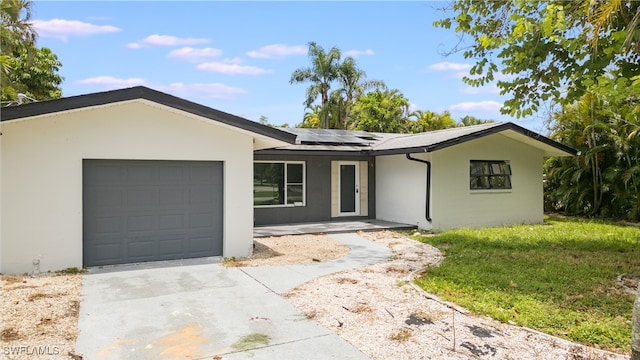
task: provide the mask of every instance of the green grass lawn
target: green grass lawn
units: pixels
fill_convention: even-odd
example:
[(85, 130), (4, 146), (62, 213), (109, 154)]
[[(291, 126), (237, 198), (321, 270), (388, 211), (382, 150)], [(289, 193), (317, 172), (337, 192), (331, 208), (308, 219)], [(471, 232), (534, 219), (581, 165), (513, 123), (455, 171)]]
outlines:
[(504, 322), (511, 322), (588, 345), (597, 345), (602, 348), (630, 354), (631, 319), (634, 296), (625, 292), (614, 282), (617, 275), (624, 273), (640, 277), (640, 227), (571, 218), (551, 217), (542, 225), (525, 225), (509, 227), (452, 230), (428, 237), (417, 237), (420, 241), (434, 245), (444, 253), (446, 260), (437, 268), (431, 268), (415, 282), (427, 291), (465, 307), (475, 313), (487, 315)]

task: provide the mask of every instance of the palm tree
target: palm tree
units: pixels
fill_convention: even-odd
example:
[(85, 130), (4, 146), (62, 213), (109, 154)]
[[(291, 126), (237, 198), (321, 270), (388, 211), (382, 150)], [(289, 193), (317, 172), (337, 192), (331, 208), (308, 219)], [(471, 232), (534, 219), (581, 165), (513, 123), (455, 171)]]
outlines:
[(583, 0), (585, 8), (587, 9), (587, 21), (590, 27), (591, 33), (589, 39), (594, 50), (597, 54), (598, 48), (598, 42), (601, 34), (606, 33), (604, 30), (610, 23), (620, 23), (624, 25), (624, 30), (626, 34), (624, 43), (623, 44), (624, 50), (637, 53), (640, 52), (640, 7), (637, 1), (612, 0), (604, 1)]
[(380, 80), (366, 80), (366, 73), (357, 67), (354, 57), (347, 57), (340, 65), (338, 71), (338, 80), (341, 86), (331, 94), (331, 105), (338, 107), (333, 111), (336, 115), (335, 122), (335, 127), (341, 129), (347, 129), (349, 125), (350, 115), (352, 107), (356, 99), (364, 94), (368, 89), (375, 88), (385, 90), (387, 89), (386, 84)]
[(303, 119), (302, 123), (299, 124), (295, 127), (304, 128), (320, 128), (320, 120), (322, 116), (322, 107), (319, 105), (313, 105), (309, 107), (308, 106)]
[(16, 63), (15, 59), (21, 49), (26, 49), (28, 54), (28, 60), (30, 63), (35, 47), (35, 43), (37, 35), (29, 21), (31, 17), (32, 7), (33, 3), (29, 0), (0, 0), (0, 20), (2, 24), (0, 28), (0, 42), (1, 46), (0, 59), (0, 80), (3, 99), (14, 99), (16, 95), (9, 79), (9, 73), (16, 67)]
[[(0, 19), (2, 23), (0, 30), (0, 40), (2, 43), (2, 54), (5, 55), (12, 53), (21, 47), (34, 48), (37, 35), (30, 21), (33, 3), (29, 0), (0, 0)], [(5, 64), (3, 61), (3, 69)]]
[(293, 73), (290, 79), (291, 84), (295, 83), (310, 82), (313, 84), (307, 89), (305, 105), (309, 108), (319, 95), (321, 96), (321, 105), (323, 109), (322, 128), (329, 128), (329, 124), (328, 111), (325, 111), (329, 102), (329, 91), (331, 83), (337, 79), (339, 71), (341, 54), (339, 49), (333, 47), (327, 52), (321, 47), (314, 42), (310, 42), (308, 54), (311, 61), (311, 67), (297, 69)]

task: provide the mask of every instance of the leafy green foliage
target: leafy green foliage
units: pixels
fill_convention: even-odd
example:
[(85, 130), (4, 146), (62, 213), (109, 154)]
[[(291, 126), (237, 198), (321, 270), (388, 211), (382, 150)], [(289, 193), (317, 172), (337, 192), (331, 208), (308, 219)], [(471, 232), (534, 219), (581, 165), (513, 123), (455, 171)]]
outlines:
[(353, 129), (375, 132), (382, 132), (397, 133), (402, 132), (406, 129), (409, 112), (409, 100), (396, 89), (392, 90), (381, 90), (377, 89), (358, 98), (353, 108)]
[(61, 97), (62, 93), (59, 86), (64, 79), (57, 73), (62, 65), (55, 54), (50, 49), (42, 47), (34, 49), (32, 54), (29, 54), (27, 49), (22, 49), (18, 52), (18, 56), (11, 60), (13, 70), (7, 76), (15, 91), (25, 94), (32, 98), (39, 100), (55, 99)]
[(603, 76), (594, 84), (590, 84), (590, 91), (574, 104), (564, 106), (561, 111), (555, 113), (550, 125), (551, 137), (580, 151), (578, 156), (570, 158), (549, 158), (545, 164), (545, 206), (548, 211), (561, 211), (568, 214), (620, 218), (640, 222), (640, 75), (630, 80)]
[(434, 112), (418, 110), (410, 114), (417, 119), (408, 123), (408, 130), (412, 133), (417, 133), (434, 130), (439, 130), (459, 126), (454, 119), (453, 119), (448, 111), (444, 111), (441, 115)]
[(29, 21), (32, 10), (32, 2), (27, 0), (0, 0), (0, 16), (2, 23), (0, 30), (0, 40), (2, 44), (0, 55), (0, 74), (1, 92), (0, 97), (3, 105), (9, 104), (17, 100), (19, 92), (31, 98), (42, 100), (57, 98), (61, 97), (61, 90), (59, 86), (63, 79), (58, 73), (62, 64), (49, 48), (36, 48), (36, 42), (37, 34)]
[(630, 320), (634, 296), (623, 291), (615, 281), (616, 276), (625, 273), (640, 278), (640, 229), (636, 226), (624, 226), (605, 222), (566, 218), (551, 218), (547, 225), (525, 225), (509, 227), (452, 230), (428, 237), (420, 237), (420, 241), (434, 245), (444, 251), (445, 261), (438, 267), (429, 269), (416, 283), (426, 290), (465, 307), (476, 313), (487, 315), (504, 322), (511, 322), (589, 345), (597, 344), (606, 349), (628, 351), (631, 331)]
[(453, 14), (434, 23), (436, 27), (452, 28), (461, 35), (464, 57), (476, 60), (469, 73), (463, 80), (473, 86), (481, 86), (496, 80), (502, 95), (512, 96), (503, 104), (502, 113), (518, 117), (530, 115), (539, 109), (542, 102), (549, 100), (563, 104), (571, 103), (585, 94), (589, 82), (609, 72), (628, 78), (640, 73), (640, 32), (637, 25), (640, 14), (640, 2), (631, 0), (613, 0), (620, 6), (606, 6), (606, 2), (585, 0), (579, 1), (534, 0), (526, 1), (496, 1), (454, 0), (452, 8)]

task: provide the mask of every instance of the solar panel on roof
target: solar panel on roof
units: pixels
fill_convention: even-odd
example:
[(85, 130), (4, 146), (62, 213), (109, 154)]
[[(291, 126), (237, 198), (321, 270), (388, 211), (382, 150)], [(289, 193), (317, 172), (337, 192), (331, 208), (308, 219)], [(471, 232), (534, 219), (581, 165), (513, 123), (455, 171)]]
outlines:
[(284, 129), (298, 136), (298, 140), (303, 143), (334, 144), (368, 145), (373, 140), (377, 138), (374, 134), (368, 133), (364, 131), (357, 131), (337, 129), (305, 129), (296, 128), (292, 129)]

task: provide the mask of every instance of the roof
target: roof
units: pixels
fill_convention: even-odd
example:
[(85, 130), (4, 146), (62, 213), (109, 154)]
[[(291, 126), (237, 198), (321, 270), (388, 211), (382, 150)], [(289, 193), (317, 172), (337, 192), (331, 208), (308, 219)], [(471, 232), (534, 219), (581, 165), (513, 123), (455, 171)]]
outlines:
[[(357, 153), (376, 156), (383, 155), (433, 152), (438, 150), (493, 134), (500, 134), (542, 150), (545, 156), (569, 156), (576, 155), (577, 151), (560, 143), (510, 122), (504, 123), (497, 122), (478, 125), (452, 128), (415, 134), (401, 134), (371, 133), (360, 131), (314, 129), (283, 129), (287, 131), (298, 135), (298, 144), (260, 151), (263, 154), (276, 154), (302, 152), (327, 153), (333, 151), (340, 153)], [(339, 141), (346, 138), (345, 142)]]
[(296, 138), (294, 134), (260, 124), (256, 122), (180, 98), (142, 86), (69, 97), (2, 108), (0, 118), (2, 122), (50, 114), (84, 108), (111, 104), (121, 102), (142, 99), (157, 103), (175, 109), (228, 125), (260, 135), (293, 144)]

